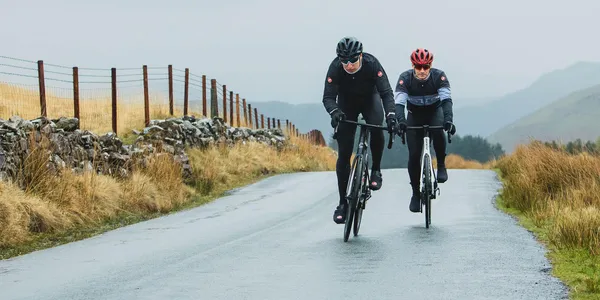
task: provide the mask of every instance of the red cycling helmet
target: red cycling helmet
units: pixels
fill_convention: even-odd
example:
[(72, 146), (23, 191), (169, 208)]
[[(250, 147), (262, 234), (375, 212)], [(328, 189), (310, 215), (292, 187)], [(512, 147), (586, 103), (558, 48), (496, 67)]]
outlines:
[(420, 48), (419, 48), (412, 52), (410, 59), (413, 65), (421, 65), (430, 64), (433, 60), (433, 54), (426, 49)]

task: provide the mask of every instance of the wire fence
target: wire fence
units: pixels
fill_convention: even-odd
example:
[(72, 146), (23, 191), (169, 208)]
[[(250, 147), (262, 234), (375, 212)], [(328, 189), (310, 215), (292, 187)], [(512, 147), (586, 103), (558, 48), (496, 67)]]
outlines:
[(275, 128), (283, 129), (286, 135), (305, 139), (316, 145), (327, 146), (322, 134), (318, 129), (301, 134), (292, 121), (272, 118), (259, 112), (257, 107), (249, 103), (242, 97), (214, 79), (208, 79), (206, 75), (191, 74), (189, 68), (179, 69), (172, 66), (150, 66), (103, 69), (97, 68), (71, 67), (46, 63), (42, 60), (34, 61), (0, 55), (0, 118), (9, 118), (16, 115), (26, 119), (33, 119), (41, 116), (56, 119), (61, 117), (78, 118), (81, 129), (85, 129), (99, 133), (113, 132), (117, 134), (149, 126), (150, 120), (181, 116), (189, 116), (213, 118), (221, 118), (232, 127), (245, 127), (254, 129)]

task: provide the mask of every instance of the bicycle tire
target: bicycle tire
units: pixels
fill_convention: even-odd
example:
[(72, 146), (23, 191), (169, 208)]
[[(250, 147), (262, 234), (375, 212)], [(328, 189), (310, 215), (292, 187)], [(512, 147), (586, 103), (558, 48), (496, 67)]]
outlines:
[(357, 204), (355, 215), (353, 230), (354, 236), (357, 236), (360, 229), (364, 207), (364, 203), (366, 200), (366, 191), (368, 187), (368, 169), (363, 165), (361, 178), (360, 183), (360, 187), (359, 192), (360, 190), (359, 200)]
[(358, 193), (360, 185), (359, 180), (356, 180), (360, 177), (356, 174), (361, 174), (362, 157), (358, 154), (354, 159), (352, 166), (348, 184), (350, 193), (348, 193), (347, 202), (346, 218), (345, 222), (344, 235), (344, 242), (347, 242), (352, 228), (353, 222), (354, 217), (358, 201)]
[(424, 195), (425, 199), (424, 203), (425, 207), (425, 222), (426, 228), (429, 228), (431, 223), (431, 183), (432, 185), (431, 176), (431, 168), (430, 157), (427, 155), (425, 155), (424, 160)]

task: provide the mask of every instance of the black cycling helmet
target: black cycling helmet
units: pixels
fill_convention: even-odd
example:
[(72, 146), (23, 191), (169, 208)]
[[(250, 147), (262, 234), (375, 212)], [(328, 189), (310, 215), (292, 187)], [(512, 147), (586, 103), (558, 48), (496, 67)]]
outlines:
[(344, 37), (338, 42), (336, 52), (338, 57), (343, 58), (351, 58), (357, 56), (363, 52), (363, 46), (361, 42), (354, 37)]

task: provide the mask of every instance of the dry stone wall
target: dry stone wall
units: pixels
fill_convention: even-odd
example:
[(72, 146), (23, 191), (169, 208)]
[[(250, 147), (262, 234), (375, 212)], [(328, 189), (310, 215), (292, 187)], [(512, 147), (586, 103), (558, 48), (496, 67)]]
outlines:
[(127, 145), (113, 133), (98, 135), (86, 130), (79, 130), (79, 121), (73, 118), (50, 119), (43, 117), (28, 121), (16, 116), (6, 120), (0, 119), (0, 180), (15, 179), (22, 170), (25, 159), (31, 152), (33, 146), (46, 142), (49, 147), (47, 167), (51, 170), (56, 170), (61, 167), (67, 167), (76, 172), (95, 169), (99, 174), (109, 174), (124, 177), (128, 176), (135, 162), (143, 163), (147, 155), (154, 153), (167, 153), (183, 164), (183, 176), (187, 177), (191, 171), (185, 147), (206, 147), (219, 143), (233, 144), (237, 142), (256, 141), (276, 147), (280, 149), (289, 146), (286, 138), (281, 129), (255, 129), (231, 127), (220, 118), (197, 118), (189, 116), (162, 120), (152, 120), (149, 126), (140, 131), (133, 131), (138, 137), (132, 145)]

